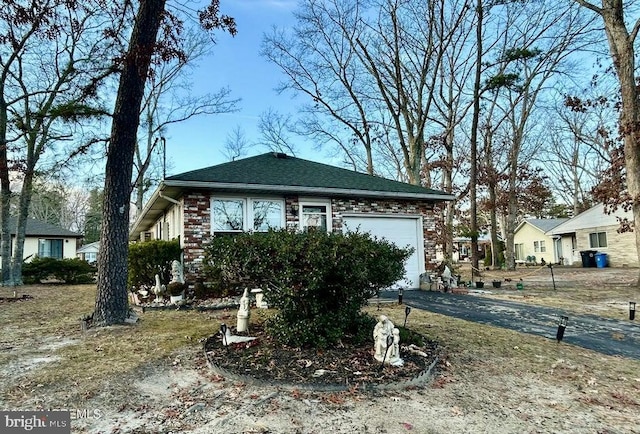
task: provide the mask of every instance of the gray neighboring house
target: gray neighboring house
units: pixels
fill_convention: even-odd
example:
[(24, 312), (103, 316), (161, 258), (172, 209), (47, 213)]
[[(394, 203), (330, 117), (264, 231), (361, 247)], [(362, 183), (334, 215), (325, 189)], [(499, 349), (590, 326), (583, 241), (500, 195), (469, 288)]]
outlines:
[(609, 265), (615, 267), (631, 266), (635, 267), (639, 266), (637, 251), (635, 243), (635, 233), (631, 232), (619, 233), (619, 219), (628, 219), (633, 221), (632, 212), (619, 209), (612, 214), (605, 213), (603, 204), (598, 204), (548, 231), (547, 234), (553, 237), (564, 257), (566, 265), (582, 264), (582, 258), (581, 251), (591, 250), (607, 254)]
[(90, 243), (82, 246), (78, 248), (76, 253), (78, 258), (86, 261), (90, 263), (94, 263), (97, 262), (97, 257), (100, 247), (100, 241), (95, 241), (97, 242)]
[[(24, 253), (24, 260), (29, 261), (36, 256), (43, 257), (50, 257), (58, 259), (71, 258), (76, 258), (76, 246), (83, 235), (42, 221), (29, 218), (27, 222), (25, 234)], [(10, 222), (11, 234), (11, 250), (13, 254), (16, 234), (16, 218), (12, 217)]]
[(329, 231), (362, 230), (393, 242), (402, 247), (410, 246), (416, 249), (406, 265), (405, 281), (397, 285), (419, 288), (419, 275), (424, 272), (427, 265), (435, 261), (436, 243), (435, 205), (440, 202), (452, 200), (453, 196), (444, 192), (386, 179), (278, 153), (267, 153), (256, 156), (171, 176), (163, 180), (141, 212), (130, 230), (130, 241), (179, 239), (183, 252), (183, 259), (186, 278), (191, 279), (199, 275), (204, 257), (204, 247), (211, 238), (220, 234), (266, 231), (270, 228), (291, 228), (297, 230), (312, 228)]

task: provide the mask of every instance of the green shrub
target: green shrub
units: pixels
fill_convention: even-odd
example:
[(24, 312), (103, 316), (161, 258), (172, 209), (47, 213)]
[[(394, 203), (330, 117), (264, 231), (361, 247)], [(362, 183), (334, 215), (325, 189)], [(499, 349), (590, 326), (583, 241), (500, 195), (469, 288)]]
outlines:
[(248, 234), (214, 238), (205, 248), (204, 269), (208, 280), (219, 286), (232, 288), (263, 287), (266, 302), (279, 312), (267, 322), (267, 329), (274, 338), (287, 345), (324, 347), (335, 344), (345, 336), (358, 334), (364, 321), (360, 314), (360, 308), (380, 289), (390, 286), (404, 276), (404, 264), (413, 250), (399, 248), (389, 242), (372, 238), (369, 234), (357, 233), (326, 233), (321, 231), (299, 232), (281, 230), (264, 233)]
[(36, 257), (29, 262), (25, 262), (22, 268), (23, 282), (27, 284), (35, 284), (40, 283), (44, 280), (52, 280), (69, 284), (80, 284), (93, 283), (95, 279), (96, 268), (92, 265), (83, 260), (77, 258), (69, 259), (61, 259)]
[(128, 281), (129, 287), (138, 287), (142, 285), (152, 286), (155, 285), (155, 274), (159, 275), (163, 283), (171, 281), (171, 264), (173, 260), (180, 260), (181, 250), (178, 240), (167, 241), (159, 240), (148, 241), (130, 244), (128, 255)]

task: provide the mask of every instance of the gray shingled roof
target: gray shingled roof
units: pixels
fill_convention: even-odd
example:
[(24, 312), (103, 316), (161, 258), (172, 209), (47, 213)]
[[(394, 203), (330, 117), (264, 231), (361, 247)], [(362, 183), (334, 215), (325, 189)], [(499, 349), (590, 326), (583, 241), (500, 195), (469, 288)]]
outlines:
[[(36, 237), (37, 236), (45, 236), (74, 238), (82, 238), (83, 235), (72, 231), (67, 230), (61, 227), (38, 220), (30, 218), (27, 219), (26, 232), (26, 236)], [(16, 235), (17, 217), (11, 217), (10, 222), (10, 230), (12, 235)]]
[(262, 186), (280, 186), (323, 189), (332, 190), (343, 190), (394, 193), (404, 193), (420, 195), (433, 195), (432, 200), (441, 195), (443, 200), (451, 199), (450, 195), (444, 192), (374, 176), (324, 164), (276, 153), (268, 153), (235, 161), (188, 172), (166, 178), (165, 183), (169, 185), (174, 183), (185, 182), (213, 183)]
[(569, 220), (568, 218), (560, 218), (556, 219), (527, 219), (525, 221), (539, 229), (543, 232), (549, 231), (555, 227)]

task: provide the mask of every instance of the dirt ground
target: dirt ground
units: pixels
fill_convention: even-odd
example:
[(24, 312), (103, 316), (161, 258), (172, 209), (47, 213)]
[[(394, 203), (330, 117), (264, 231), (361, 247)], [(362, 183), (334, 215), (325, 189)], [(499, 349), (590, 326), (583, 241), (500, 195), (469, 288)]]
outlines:
[[(202, 352), (202, 341), (222, 320), (234, 321), (235, 311), (197, 317), (196, 328), (172, 330), (172, 336), (181, 341), (168, 349), (162, 324), (172, 320), (187, 324), (198, 314), (194, 312), (143, 313), (140, 326), (107, 328), (99, 331), (79, 332), (76, 309), (61, 314), (60, 290), (24, 287), (25, 292), (35, 294), (35, 299), (0, 304), (0, 321), (4, 326), (0, 344), (0, 407), (4, 409), (68, 409), (72, 414), (73, 432), (92, 433), (556, 433), (640, 433), (640, 362), (601, 354), (535, 337), (422, 312), (412, 312), (411, 325), (443, 345), (442, 362), (432, 381), (424, 387), (383, 392), (361, 392), (356, 388), (344, 392), (322, 393), (233, 381), (212, 373)], [(623, 306), (637, 291), (629, 286), (637, 277), (638, 269), (612, 270), (596, 274), (577, 270), (558, 271), (563, 287), (606, 288), (606, 296), (590, 298), (594, 306), (610, 303)], [(532, 288), (519, 293), (506, 288), (491, 296), (524, 299), (528, 302), (571, 304), (570, 290), (547, 292), (545, 278), (526, 278)], [(398, 323), (404, 318), (402, 306), (384, 305), (381, 311)], [(90, 309), (91, 293), (88, 289), (86, 297), (77, 302)], [(144, 327), (157, 323), (154, 334), (147, 339)], [(62, 318), (54, 328), (46, 316)], [(202, 321), (213, 321), (213, 325), (202, 326)]]

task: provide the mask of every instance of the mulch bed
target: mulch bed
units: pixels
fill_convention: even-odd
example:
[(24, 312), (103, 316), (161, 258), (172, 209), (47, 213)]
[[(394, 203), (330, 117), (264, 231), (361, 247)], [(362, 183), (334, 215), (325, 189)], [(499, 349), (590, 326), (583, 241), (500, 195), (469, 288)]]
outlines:
[(258, 380), (263, 383), (308, 386), (324, 386), (357, 387), (362, 384), (377, 385), (392, 383), (400, 383), (414, 378), (422, 373), (436, 360), (438, 348), (437, 343), (424, 339), (424, 344), (418, 349), (426, 354), (426, 357), (409, 351), (407, 347), (401, 343), (400, 353), (405, 365), (401, 367), (383, 366), (374, 358), (373, 337), (370, 345), (355, 345), (347, 343), (324, 349), (295, 348), (278, 345), (259, 327), (253, 326), (249, 335), (258, 338), (253, 341), (223, 346), (220, 334), (209, 337), (205, 343), (205, 352), (210, 363), (241, 378)]

